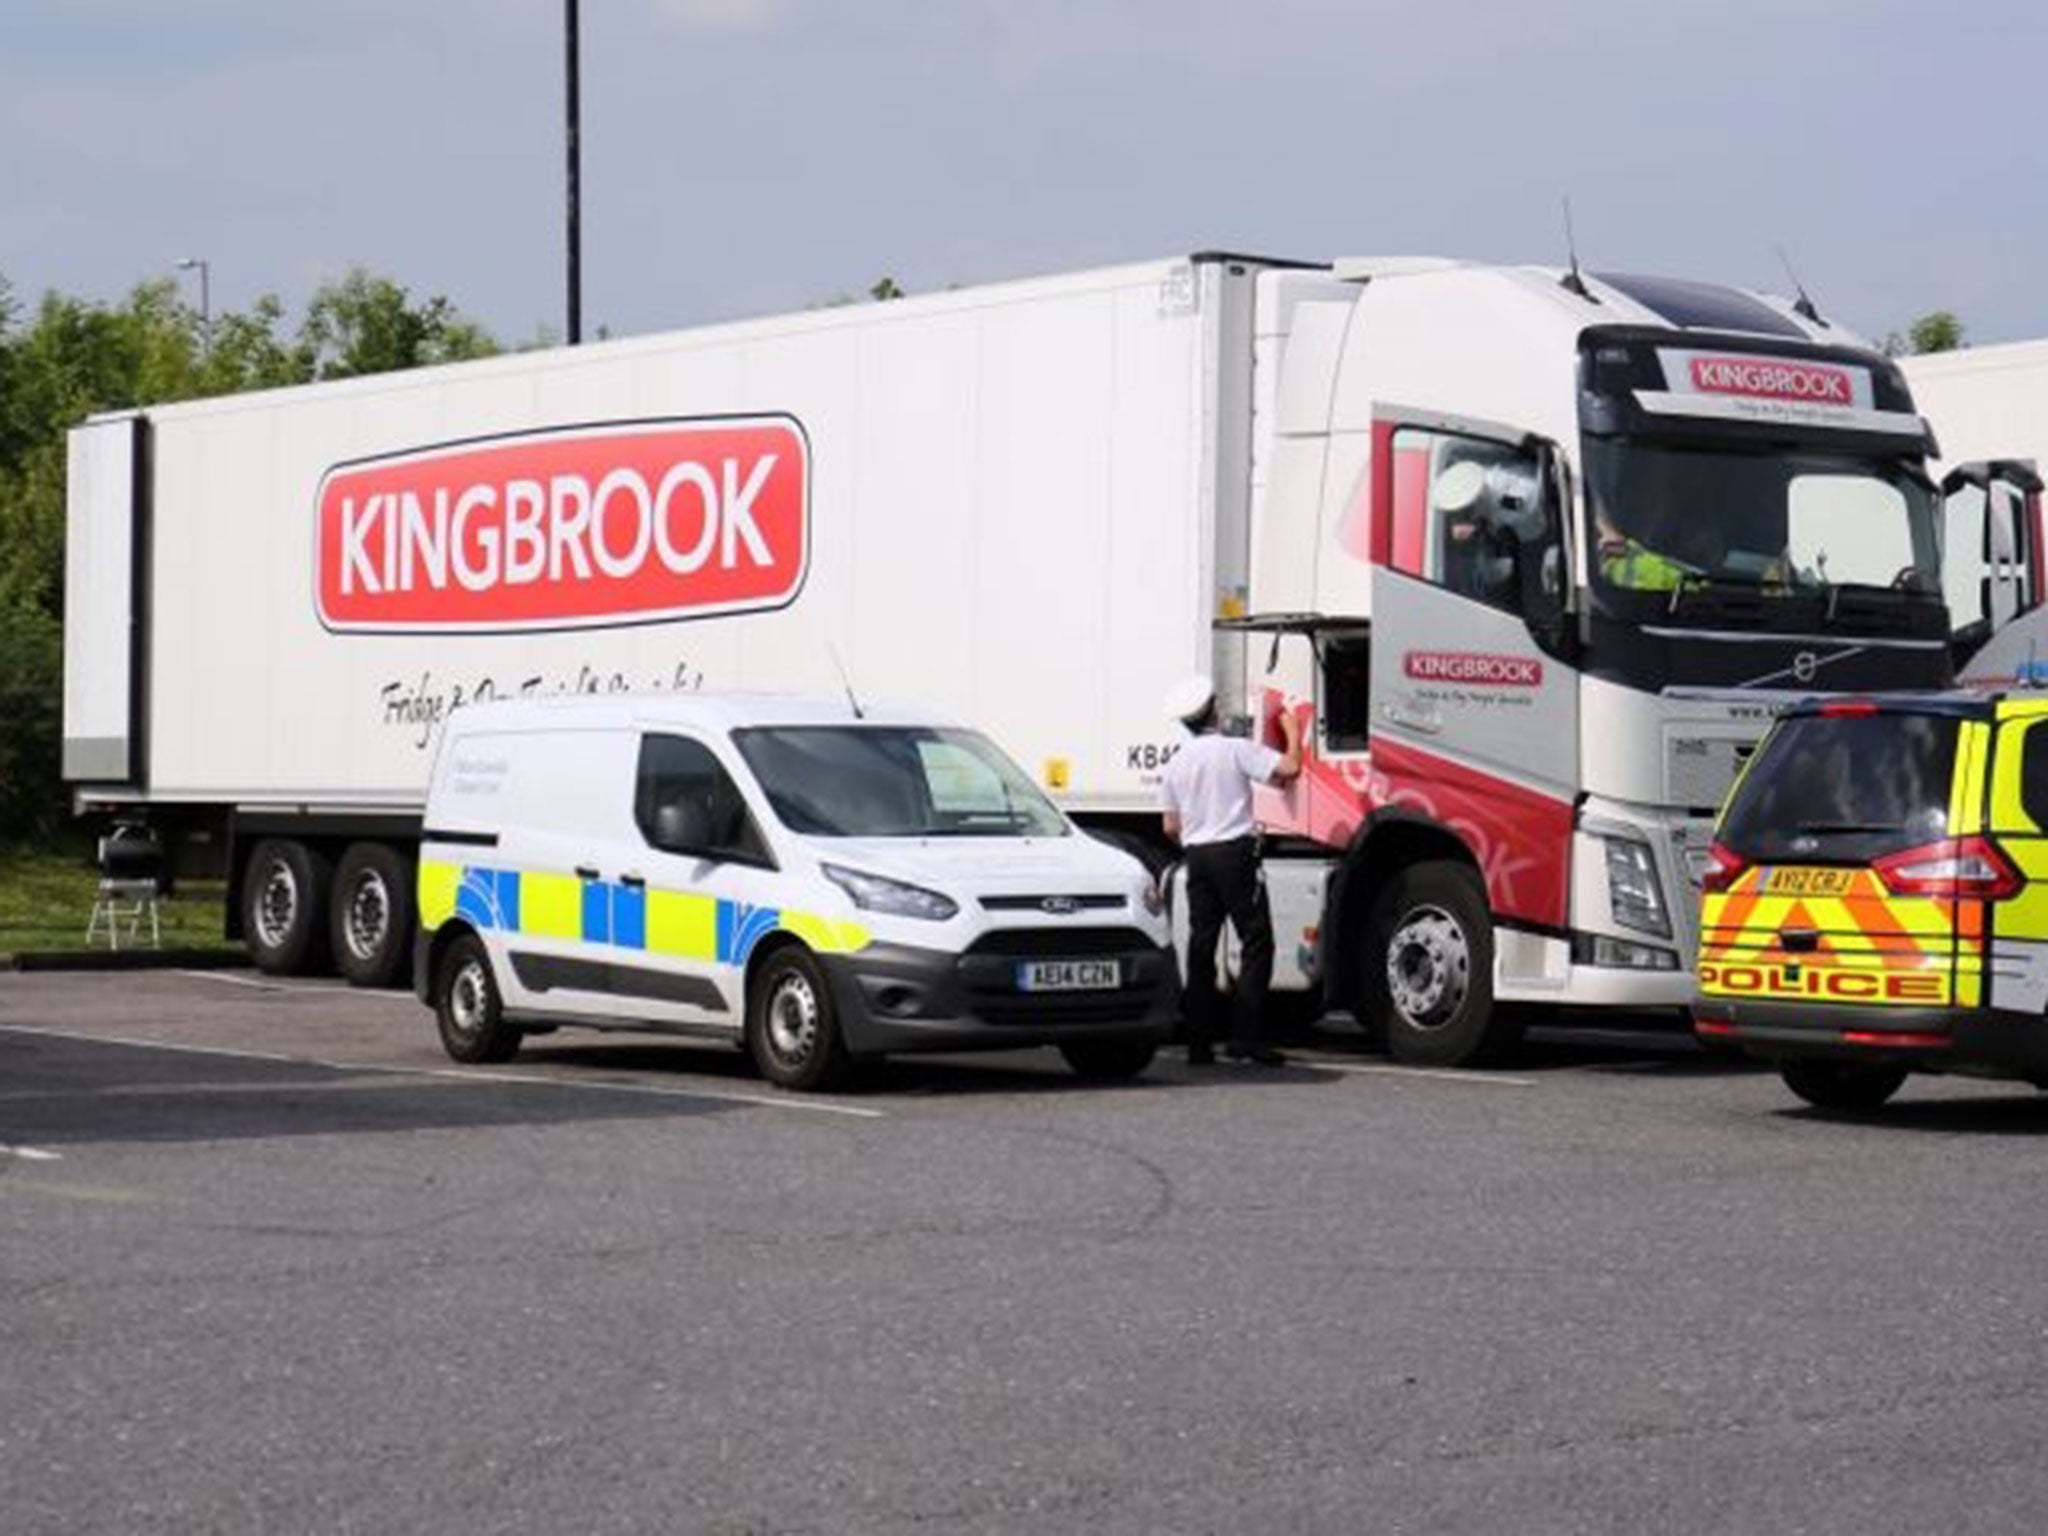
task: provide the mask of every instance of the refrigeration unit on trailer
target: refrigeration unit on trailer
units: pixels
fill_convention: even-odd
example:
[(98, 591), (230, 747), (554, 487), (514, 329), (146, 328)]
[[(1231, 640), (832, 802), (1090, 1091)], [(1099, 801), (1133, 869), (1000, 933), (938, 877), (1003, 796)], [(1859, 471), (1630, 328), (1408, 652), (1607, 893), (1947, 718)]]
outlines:
[(1956, 638), (1955, 657), (1962, 682), (1977, 688), (2037, 687), (2048, 681), (2048, 611), (2039, 606), (2048, 581), (2048, 546), (2043, 540), (2040, 467), (2048, 462), (2048, 341), (1971, 348), (1901, 360), (1916, 400), (1936, 429), (1943, 458), (1944, 520), (1943, 581)]
[(278, 970), (336, 959), (353, 980), (391, 979), (403, 963), (427, 762), (448, 714), (474, 699), (684, 688), (883, 692), (986, 729), (1083, 825), (1127, 838), (1157, 833), (1157, 780), (1180, 735), (1159, 708), (1167, 684), (1197, 668), (1219, 676), (1228, 713), (1310, 712), (1310, 765), (1295, 789), (1263, 799), (1283, 988), (1357, 1010), (1404, 1057), (1465, 1061), (1504, 1038), (1494, 1000), (1679, 1010), (1688, 996), (1695, 865), (1720, 797), (1773, 711), (1793, 693), (1943, 683), (1950, 670), (1926, 432), (1895, 366), (1794, 305), (1706, 285), (1414, 259), (1307, 264), (1207, 255), (106, 417), (73, 436), (65, 753), (83, 808), (147, 812), (183, 851), (214, 849), (233, 880), (231, 923)]

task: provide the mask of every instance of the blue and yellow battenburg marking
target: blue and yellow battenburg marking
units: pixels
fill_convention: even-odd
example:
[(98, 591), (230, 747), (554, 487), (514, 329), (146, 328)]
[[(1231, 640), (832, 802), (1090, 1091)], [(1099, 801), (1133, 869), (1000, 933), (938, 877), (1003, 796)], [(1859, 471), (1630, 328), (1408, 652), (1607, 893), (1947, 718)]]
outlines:
[(770, 933), (786, 930), (820, 953), (850, 953), (866, 947), (871, 937), (861, 925), (788, 910), (755, 906), (691, 892), (661, 890), (585, 879), (574, 874), (510, 870), (423, 860), (419, 868), (419, 911), (421, 926), (430, 931), (456, 916), (484, 929), (590, 943), (742, 966), (754, 947)]

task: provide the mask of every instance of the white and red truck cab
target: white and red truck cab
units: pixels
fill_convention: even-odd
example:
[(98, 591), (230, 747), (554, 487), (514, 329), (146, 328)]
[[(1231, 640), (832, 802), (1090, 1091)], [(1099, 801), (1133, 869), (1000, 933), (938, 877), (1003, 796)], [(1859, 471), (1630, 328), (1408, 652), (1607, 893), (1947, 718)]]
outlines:
[(1422, 261), (1337, 264), (1353, 293), (1295, 307), (1277, 382), (1270, 472), (1255, 508), (1248, 629), (1273, 631), (1276, 643), (1247, 664), (1268, 705), (1313, 712), (1312, 756), (1297, 789), (1263, 796), (1262, 822), (1301, 858), (1268, 863), (1282, 951), (1412, 1060), (1464, 1062), (1511, 1036), (1518, 1016), (1494, 1003), (1680, 1008), (1690, 995), (1697, 872), (1714, 812), (1764, 727), (1786, 700), (1820, 691), (1939, 687), (1951, 676), (1950, 627), (1941, 584), (1940, 497), (1925, 468), (1935, 443), (1896, 366), (1802, 304), (1688, 281)]

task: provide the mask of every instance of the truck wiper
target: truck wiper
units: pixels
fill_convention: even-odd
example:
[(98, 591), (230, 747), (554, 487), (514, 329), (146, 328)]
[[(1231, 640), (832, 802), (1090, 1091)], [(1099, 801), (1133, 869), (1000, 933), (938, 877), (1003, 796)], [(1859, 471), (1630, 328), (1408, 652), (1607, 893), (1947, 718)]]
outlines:
[(1668, 608), (1670, 615), (1677, 616), (1691, 605), (1690, 599), (1698, 598), (1708, 606), (1747, 615), (1761, 613), (1764, 601), (1763, 590), (1754, 580), (1716, 576), (1703, 573), (1687, 576), (1672, 588)]

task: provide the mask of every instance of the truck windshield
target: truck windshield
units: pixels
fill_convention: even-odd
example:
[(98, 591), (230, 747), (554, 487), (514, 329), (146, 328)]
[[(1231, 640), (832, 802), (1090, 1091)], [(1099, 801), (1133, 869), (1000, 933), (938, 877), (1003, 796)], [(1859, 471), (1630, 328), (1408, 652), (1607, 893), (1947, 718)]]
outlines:
[(1805, 715), (1782, 719), (1766, 739), (1725, 811), (1718, 834), (1721, 843), (1749, 861), (1832, 863), (1859, 863), (1945, 835), (1959, 723), (1955, 718), (1933, 714), (1881, 713), (1849, 716)]
[[(1929, 597), (1941, 591), (1933, 489), (1904, 463), (1819, 453), (1707, 448), (1588, 436), (1586, 443), (1588, 537), (1596, 599), (1620, 614), (1643, 608), (1642, 592), (1661, 594), (1657, 612), (1684, 623), (1687, 592), (1738, 589), (1760, 598), (1812, 596), (1847, 587)], [(1698, 617), (1711, 619), (1711, 604), (1700, 604)]]
[(746, 728), (733, 732), (735, 744), (760, 783), (776, 816), (792, 831), (812, 835), (855, 837), (987, 837), (1064, 836), (1069, 830), (1063, 817), (1014, 763), (980, 733), (960, 729), (850, 725)]

